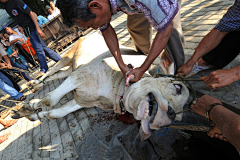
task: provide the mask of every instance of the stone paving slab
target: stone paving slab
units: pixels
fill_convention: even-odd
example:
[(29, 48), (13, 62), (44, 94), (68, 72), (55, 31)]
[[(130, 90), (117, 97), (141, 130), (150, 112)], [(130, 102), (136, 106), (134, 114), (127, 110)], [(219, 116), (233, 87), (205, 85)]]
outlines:
[[(117, 119), (116, 115), (111, 112), (100, 111), (102, 110), (94, 108), (90, 109), (82, 109), (68, 115), (66, 117), (55, 120), (44, 119), (42, 122), (38, 121), (32, 122), (25, 118), (19, 119), (17, 123), (8, 129), (4, 129), (3, 126), (0, 126), (0, 136), (8, 133), (12, 133), (8, 140), (0, 144), (0, 159), (6, 160), (11, 159), (89, 159), (99, 158), (96, 159), (134, 159), (133, 157), (136, 153), (127, 154), (127, 152), (124, 148), (135, 147), (121, 144), (121, 139), (134, 139), (134, 136), (136, 124), (132, 126), (126, 125), (116, 120)], [(192, 0), (183, 0), (181, 9), (182, 19), (182, 25), (186, 43), (185, 49), (185, 53), (188, 58), (193, 54), (194, 50), (203, 37), (216, 25), (223, 14), (227, 11), (228, 7), (234, 3), (234, 0), (212, 0), (200, 0), (196, 1)], [(126, 14), (120, 13), (113, 16), (112, 26), (115, 28), (120, 44), (131, 47), (135, 47), (127, 31), (126, 24)], [(53, 90), (61, 84), (65, 79), (60, 80), (56, 80), (46, 83), (40, 90), (35, 93), (28, 92), (26, 102), (34, 98), (43, 98), (48, 92)], [(71, 92), (66, 95), (56, 107), (60, 106), (73, 98), (73, 92)], [(162, 153), (165, 157), (172, 158), (176, 157), (174, 150), (170, 148)], [(14, 102), (1, 101), (1, 105), (14, 106)], [(122, 136), (126, 133), (125, 129), (134, 133), (131, 136)], [(146, 142), (138, 146), (136, 146), (146, 150)], [(171, 134), (180, 137), (179, 133), (173, 130)], [(146, 159), (157, 159), (154, 156)], [(165, 138), (165, 141), (172, 140)], [(11, 119), (9, 115), (6, 119)], [(118, 135), (113, 138), (112, 135)], [(101, 146), (100, 149), (95, 146)], [(141, 156), (147, 156), (137, 153)], [(106, 132), (99, 132), (99, 130), (104, 131)], [(92, 155), (93, 156), (85, 157), (88, 155)], [(106, 149), (109, 151), (106, 154)], [(7, 94), (5, 98), (8, 98)]]

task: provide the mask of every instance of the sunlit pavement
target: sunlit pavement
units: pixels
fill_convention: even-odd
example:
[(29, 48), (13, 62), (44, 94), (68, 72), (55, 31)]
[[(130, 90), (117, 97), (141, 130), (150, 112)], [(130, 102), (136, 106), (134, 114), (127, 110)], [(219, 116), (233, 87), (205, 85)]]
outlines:
[[(2, 160), (13, 159), (53, 159), (57, 158), (61, 159), (70, 158), (76, 159), (75, 158), (79, 157), (79, 146), (83, 145), (82, 138), (87, 135), (87, 128), (91, 127), (90, 121), (94, 119), (91, 118), (95, 115), (101, 118), (105, 113), (100, 110), (94, 108), (90, 109), (83, 109), (70, 114), (63, 118), (55, 120), (50, 120), (44, 119), (42, 122), (38, 121), (32, 122), (24, 118), (19, 119), (17, 123), (11, 127), (4, 130), (3, 126), (0, 126), (1, 131), (0, 136), (8, 133), (12, 133), (8, 140), (0, 144), (0, 156)], [(185, 37), (185, 53), (188, 57), (193, 54), (194, 50), (203, 37), (216, 25), (221, 17), (234, 2), (233, 0), (216, 0), (212, 1), (208, 0), (182, 0), (181, 16), (182, 26)], [(115, 28), (120, 44), (127, 46), (134, 47), (134, 46), (126, 27), (126, 15), (122, 13), (113, 16), (112, 26)], [(48, 92), (53, 90), (60, 85), (63, 80), (57, 80), (46, 83), (40, 90), (33, 94), (29, 90), (25, 103), (34, 98), (42, 99)], [(73, 93), (71, 92), (64, 96), (60, 101), (56, 108), (64, 104), (73, 98)], [(109, 120), (103, 119), (107, 123), (111, 123), (117, 118), (110, 113), (106, 113), (110, 118)], [(2, 101), (1, 105), (9, 106), (13, 106), (15, 103)], [(9, 116), (5, 119), (11, 119)]]

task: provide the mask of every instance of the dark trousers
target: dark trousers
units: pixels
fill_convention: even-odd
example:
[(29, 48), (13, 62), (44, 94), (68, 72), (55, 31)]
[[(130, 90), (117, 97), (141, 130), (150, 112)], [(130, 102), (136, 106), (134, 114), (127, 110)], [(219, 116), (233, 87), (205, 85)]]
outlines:
[(208, 53), (202, 57), (203, 60), (208, 63), (214, 66), (215, 67), (220, 69), (224, 67), (237, 57), (240, 52), (240, 31), (232, 31), (234, 32), (229, 32), (222, 40), (218, 46)]
[(47, 72), (48, 68), (48, 66), (46, 60), (46, 56), (47, 56), (56, 62), (60, 60), (61, 58), (61, 56), (59, 55), (54, 51), (46, 46), (45, 44), (42, 40), (38, 35), (36, 30), (35, 30), (31, 32), (31, 36), (30, 40), (37, 54), (39, 60), (41, 72)]

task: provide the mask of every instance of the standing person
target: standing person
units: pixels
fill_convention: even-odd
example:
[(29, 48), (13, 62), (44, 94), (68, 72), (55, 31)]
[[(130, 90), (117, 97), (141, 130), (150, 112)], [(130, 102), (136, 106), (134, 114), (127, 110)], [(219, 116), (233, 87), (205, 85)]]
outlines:
[[(1, 57), (3, 57), (6, 63), (6, 64), (4, 63), (0, 63), (1, 64), (0, 67), (6, 67), (12, 71), (24, 77), (25, 80), (29, 81), (33, 80), (29, 75), (23, 72), (21, 72), (15, 69), (12, 69), (12, 65), (11, 61), (8, 57), (6, 51), (5, 52), (4, 47), (2, 43), (0, 45), (0, 53)], [(16, 67), (18, 66), (13, 66)], [(1, 79), (1, 75), (0, 77)]]
[[(15, 89), (13, 84), (9, 78), (5, 76), (1, 71), (0, 74), (0, 89), (1, 89), (8, 94), (14, 99), (18, 99), (22, 101), (23, 100), (27, 98), (23, 95), (23, 94), (19, 92)], [(0, 63), (0, 67), (7, 67), (8, 69), (12, 69), (12, 66), (9, 58), (8, 58), (6, 53), (5, 50), (4, 50), (2, 45), (0, 45), (0, 55), (3, 57), (7, 64), (3, 63)], [(30, 79), (28, 80), (33, 80), (29, 77)], [(25, 75), (24, 72), (23, 75)]]
[(2, 42), (4, 46), (6, 46), (5, 42), (6, 38), (4, 37), (2, 33), (0, 33), (1, 44)]
[(0, 1), (4, 3), (4, 7), (9, 15), (22, 27), (23, 27), (26, 34), (27, 35), (29, 35), (30, 39), (31, 42), (38, 56), (39, 61), (40, 65), (40, 73), (36, 76), (38, 77), (42, 76), (48, 69), (48, 67), (45, 54), (56, 62), (60, 60), (61, 56), (57, 54), (57, 53), (46, 46), (40, 37), (44, 38), (45, 35), (40, 28), (38, 24), (37, 16), (36, 15), (22, 0), (0, 0)]
[(19, 50), (16, 46), (14, 47), (15, 46), (10, 46), (10, 42), (8, 41), (6, 41), (7, 48), (6, 49), (7, 54), (13, 64), (12, 65), (12, 66), (25, 70), (27, 70), (27, 72), (30, 68), (30, 67), (27, 62), (25, 58), (21, 55), (19, 54)]
[[(65, 24), (71, 26), (75, 24), (82, 28), (87, 28), (100, 29), (108, 47), (115, 59), (126, 79), (130, 75), (134, 75), (134, 78), (130, 81), (134, 82), (138, 81), (147, 70), (160, 53), (165, 49), (164, 56), (163, 57), (167, 60), (165, 64), (168, 67), (170, 63), (169, 57), (172, 57), (176, 65), (175, 68), (175, 72), (184, 63), (183, 40), (179, 9), (179, 6), (176, 0), (170, 0), (166, 1), (162, 0), (144, 0), (140, 1), (118, 0), (57, 0), (56, 6), (60, 9)], [(117, 36), (114, 30), (110, 24), (112, 14), (116, 12), (121, 11), (128, 14), (127, 24), (127, 28), (133, 40), (138, 51), (148, 55), (144, 63), (138, 68), (130, 69), (124, 64), (119, 47)], [(156, 28), (157, 33), (151, 46), (152, 34), (152, 27)]]
[(44, 8), (48, 11), (49, 15), (47, 17), (48, 20), (51, 20), (58, 15), (58, 13), (53, 11), (51, 7), (48, 5)]
[(55, 5), (53, 1), (50, 1), (49, 4), (53, 11), (54, 12), (56, 12), (58, 14), (62, 13), (60, 11)]

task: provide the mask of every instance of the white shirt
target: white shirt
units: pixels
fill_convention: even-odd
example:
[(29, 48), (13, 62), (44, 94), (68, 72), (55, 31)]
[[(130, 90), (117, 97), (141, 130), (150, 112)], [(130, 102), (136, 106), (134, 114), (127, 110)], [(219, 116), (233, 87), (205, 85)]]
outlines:
[(18, 42), (21, 46), (26, 40), (27, 42), (27, 38), (24, 34), (20, 33), (18, 29), (17, 28), (13, 30), (17, 32), (17, 35), (11, 34), (9, 37), (9, 41), (11, 44), (11, 41), (16, 40), (14, 39), (20, 38), (24, 40), (24, 42), (18, 41)]
[(52, 12), (54, 13), (50, 15), (50, 13), (47, 17), (47, 19), (51, 20), (52, 19), (55, 17), (60, 13), (57, 12)]

